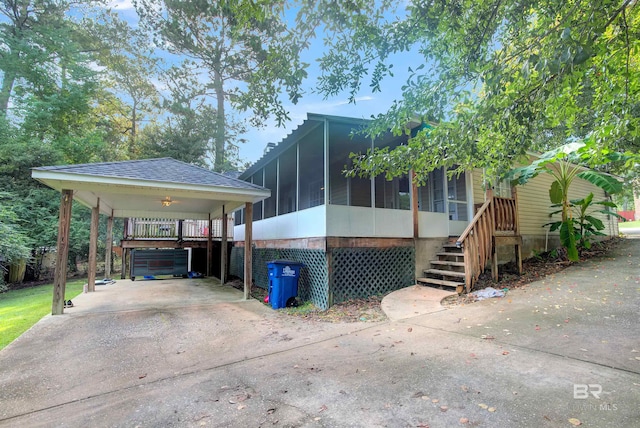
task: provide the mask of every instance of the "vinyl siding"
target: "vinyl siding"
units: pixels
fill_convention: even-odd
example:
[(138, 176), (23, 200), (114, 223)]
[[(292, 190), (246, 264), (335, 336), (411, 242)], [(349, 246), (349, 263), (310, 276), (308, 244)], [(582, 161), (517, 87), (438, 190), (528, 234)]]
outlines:
[[(517, 188), (520, 229), (522, 235), (543, 235), (547, 233), (548, 228), (543, 228), (542, 225), (560, 219), (559, 214), (550, 219), (549, 214), (552, 210), (548, 191), (554, 179), (550, 174), (542, 173), (524, 185)], [(569, 199), (577, 199), (585, 197), (592, 191), (594, 195), (594, 201), (601, 201), (606, 199), (605, 192), (601, 189), (582, 179), (576, 178), (571, 185), (569, 195)], [(603, 221), (607, 228), (602, 232), (608, 235), (617, 235), (617, 225), (612, 219), (608, 219), (606, 215), (602, 214), (594, 215)], [(550, 234), (558, 235), (554, 232)]]
[(483, 169), (475, 168), (472, 173), (473, 179), (473, 201), (474, 205), (479, 204), (483, 204), (485, 200), (485, 190), (483, 187)]
[[(550, 174), (542, 173), (530, 181), (525, 185), (517, 187), (519, 218), (520, 229), (522, 235), (546, 235), (548, 228), (542, 228), (543, 225), (561, 217), (557, 215), (550, 219), (548, 214), (553, 211), (550, 207), (551, 204), (548, 191), (554, 179)], [(578, 199), (587, 196), (590, 192), (594, 192), (594, 201), (601, 201), (606, 199), (605, 191), (580, 178), (576, 178), (573, 182), (570, 189), (570, 199)], [(479, 169), (473, 169), (473, 194), (474, 204), (483, 204), (485, 199), (485, 191), (482, 185), (483, 170)], [(613, 219), (609, 219), (603, 214), (594, 215), (605, 223), (606, 229), (602, 232), (610, 236), (614, 236), (618, 234), (617, 222)], [(557, 235), (556, 231), (549, 235)]]

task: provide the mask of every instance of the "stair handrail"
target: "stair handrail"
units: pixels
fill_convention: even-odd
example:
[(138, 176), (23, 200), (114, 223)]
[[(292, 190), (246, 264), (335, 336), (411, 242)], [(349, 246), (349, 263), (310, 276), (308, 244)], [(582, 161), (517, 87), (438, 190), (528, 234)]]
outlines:
[(473, 229), (478, 220), (490, 206), (493, 198), (491, 198), (486, 200), (483, 205), (477, 211), (472, 220), (460, 236), (456, 239), (456, 246), (459, 248), (463, 248), (463, 244), (466, 239)]
[(467, 293), (471, 291), (474, 283), (476, 282), (490, 258), (492, 253), (493, 237), (495, 230), (494, 199), (492, 194), (489, 194), (487, 199), (475, 215), (471, 222), (456, 241), (456, 247), (464, 249), (465, 279), (465, 286)]
[(498, 230), (502, 232), (512, 232), (515, 236), (519, 234), (517, 202), (517, 195), (515, 189), (512, 189), (513, 198), (498, 197), (494, 196), (492, 191), (488, 189), (486, 200), (477, 212), (468, 226), (456, 241), (456, 247), (464, 249), (465, 277), (465, 288), (468, 293), (483, 271), (493, 252), (493, 238)]

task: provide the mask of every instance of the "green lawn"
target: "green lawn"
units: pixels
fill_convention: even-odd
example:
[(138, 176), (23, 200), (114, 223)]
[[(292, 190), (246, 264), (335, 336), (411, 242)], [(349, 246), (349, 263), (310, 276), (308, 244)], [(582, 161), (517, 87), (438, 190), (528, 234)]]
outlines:
[(637, 221), (623, 222), (618, 223), (619, 229), (632, 228), (636, 228), (640, 227), (640, 220)]
[[(5, 293), (0, 293), (0, 350), (6, 346), (27, 330), (43, 317), (51, 312), (53, 288), (53, 284), (48, 284), (39, 286), (9, 291)], [(68, 282), (66, 285), (65, 300), (73, 299), (83, 291), (83, 286), (86, 280), (84, 279)]]

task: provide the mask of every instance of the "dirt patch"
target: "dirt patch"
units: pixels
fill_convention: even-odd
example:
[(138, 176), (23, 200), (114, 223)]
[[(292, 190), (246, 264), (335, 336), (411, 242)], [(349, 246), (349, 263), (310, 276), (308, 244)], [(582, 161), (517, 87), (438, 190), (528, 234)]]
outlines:
[[(280, 309), (278, 311), (284, 314), (301, 318), (311, 321), (335, 322), (373, 322), (386, 320), (387, 318), (381, 308), (381, 301), (383, 296), (372, 296), (368, 298), (355, 299), (336, 304), (324, 311), (309, 302), (301, 302), (299, 306)], [(262, 303), (268, 305), (264, 300), (267, 294), (267, 290), (253, 285), (251, 291), (251, 296)], [(241, 290), (245, 289), (242, 280), (235, 279), (226, 284)]]
[[(505, 289), (510, 290), (524, 287), (531, 283), (542, 279), (548, 275), (557, 273), (575, 264), (594, 258), (603, 256), (622, 242), (621, 238), (613, 238), (602, 242), (593, 243), (590, 250), (582, 249), (580, 253), (580, 262), (572, 262), (567, 259), (565, 249), (561, 248), (538, 254), (533, 257), (523, 260), (523, 274), (519, 276), (516, 264), (512, 262), (500, 266), (498, 282), (493, 281), (490, 271), (484, 272), (474, 286), (474, 291), (490, 287), (502, 290)], [(463, 294), (446, 297), (442, 302), (442, 306), (449, 307), (472, 303), (476, 301), (473, 295)]]

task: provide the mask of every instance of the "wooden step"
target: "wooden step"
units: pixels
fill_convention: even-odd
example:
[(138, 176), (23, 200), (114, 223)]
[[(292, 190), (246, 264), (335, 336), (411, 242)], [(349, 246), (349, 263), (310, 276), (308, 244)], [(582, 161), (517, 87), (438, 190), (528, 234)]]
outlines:
[(433, 274), (445, 276), (460, 277), (464, 278), (465, 277), (465, 273), (463, 272), (459, 272), (443, 270), (435, 269), (429, 269), (424, 271), (425, 274)]
[(454, 242), (453, 244), (447, 244), (443, 245), (443, 248), (448, 249), (453, 249), (462, 250), (462, 248), (457, 246)]
[(433, 260), (429, 262), (433, 265), (444, 265), (449, 266), (464, 267), (466, 263), (462, 262), (460, 262), (441, 260)]
[(445, 252), (439, 252), (441, 253), (436, 253), (437, 256), (452, 257), (464, 257), (464, 255), (463, 253)]
[(460, 282), (441, 280), (433, 278), (417, 278), (417, 283), (424, 285), (435, 285), (447, 287), (455, 287), (457, 293), (460, 294), (464, 293), (465, 284)]
[(421, 278), (417, 278), (417, 282), (422, 283), (426, 283), (444, 286), (456, 287), (462, 285), (464, 285), (464, 283), (460, 282), (445, 280), (438, 279), (434, 278), (429, 278), (423, 277)]

